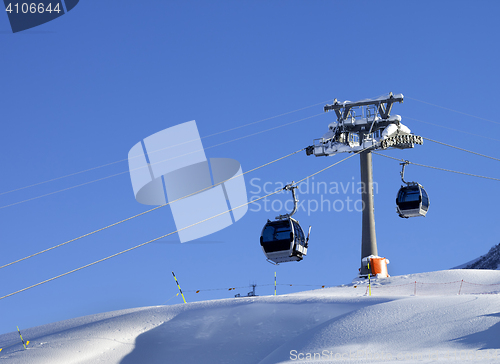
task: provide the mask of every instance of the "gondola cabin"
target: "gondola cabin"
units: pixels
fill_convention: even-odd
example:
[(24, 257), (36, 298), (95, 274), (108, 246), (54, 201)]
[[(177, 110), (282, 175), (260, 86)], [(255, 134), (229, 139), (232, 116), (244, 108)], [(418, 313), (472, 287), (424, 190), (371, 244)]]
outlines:
[(279, 220), (273, 221), (268, 220), (262, 231), (260, 239), (260, 244), (267, 259), (275, 264), (293, 261), (300, 261), (307, 253), (307, 247), (308, 245), (304, 233), (297, 220), (290, 217)]
[(406, 186), (402, 186), (398, 192), (396, 200), (397, 210), (400, 217), (405, 218), (421, 216), (425, 216), (428, 210), (429, 206), (429, 198), (423, 186), (415, 182), (411, 182)]

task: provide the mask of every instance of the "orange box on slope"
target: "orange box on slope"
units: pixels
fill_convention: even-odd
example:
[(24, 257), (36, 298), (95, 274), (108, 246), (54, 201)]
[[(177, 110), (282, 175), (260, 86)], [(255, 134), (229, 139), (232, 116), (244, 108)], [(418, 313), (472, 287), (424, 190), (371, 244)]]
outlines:
[(374, 275), (379, 274), (379, 277), (388, 277), (387, 262), (386, 258), (370, 258), (370, 262), (371, 272)]

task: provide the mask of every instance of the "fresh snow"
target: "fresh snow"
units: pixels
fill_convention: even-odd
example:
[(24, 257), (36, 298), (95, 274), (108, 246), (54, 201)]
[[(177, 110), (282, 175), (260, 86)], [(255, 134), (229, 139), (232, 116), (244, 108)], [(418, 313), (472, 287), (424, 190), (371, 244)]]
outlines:
[[(464, 362), (500, 363), (500, 271), (486, 270), (449, 270), (445, 271), (372, 279), (372, 296), (365, 295), (368, 289), (366, 280), (356, 279), (348, 285), (284, 295), (227, 299), (132, 309), (93, 315), (22, 330), (23, 338), (30, 341), (27, 351), (23, 347), (17, 332), (0, 335), (0, 363), (48, 363), (52, 364), (93, 363), (218, 363), (374, 363), (401, 362), (407, 363)], [(465, 294), (465, 285), (462, 280), (475, 289), (473, 294)], [(458, 296), (459, 287), (464, 291)]]

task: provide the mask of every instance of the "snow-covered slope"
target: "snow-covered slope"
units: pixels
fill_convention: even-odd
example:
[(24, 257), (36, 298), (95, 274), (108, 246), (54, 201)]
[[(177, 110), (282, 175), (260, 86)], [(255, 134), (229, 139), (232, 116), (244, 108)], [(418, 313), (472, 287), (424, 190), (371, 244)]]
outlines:
[[(407, 363), (431, 363), (437, 358), (441, 361), (455, 362), (475, 360), (484, 363), (500, 363), (500, 296), (496, 293), (500, 292), (500, 271), (476, 270), (451, 270), (395, 277), (373, 280), (372, 296), (364, 295), (368, 290), (365, 282), (356, 281), (348, 285), (286, 295), (217, 300), (174, 305), (133, 309), (89, 316), (23, 330), (23, 337), (31, 342), (25, 351), (16, 332), (0, 335), (0, 361), (11, 363), (49, 363), (53, 364), (90, 363), (250, 363), (315, 362), (378, 363), (403, 360)], [(476, 287), (474, 292), (483, 294), (464, 294), (466, 284)]]

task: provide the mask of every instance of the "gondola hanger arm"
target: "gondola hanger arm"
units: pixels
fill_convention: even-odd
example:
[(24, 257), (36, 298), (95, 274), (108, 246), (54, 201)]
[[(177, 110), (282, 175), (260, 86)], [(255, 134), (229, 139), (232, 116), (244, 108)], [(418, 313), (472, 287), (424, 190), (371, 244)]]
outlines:
[(293, 185), (296, 183), (293, 180), (292, 183), (288, 184), (287, 185), (283, 187), (283, 190), (291, 191), (294, 204), (294, 208), (293, 209), (290, 213), (276, 217), (276, 219), (280, 220), (283, 219), (288, 218), (295, 214), (297, 210), (298, 206), (298, 200), (295, 194), (295, 189), (299, 188), (298, 187)]
[(410, 161), (406, 160), (402, 163), (399, 164), (402, 165), (402, 171), (400, 173), (401, 178), (403, 183), (407, 185), (411, 184), (409, 183), (404, 180), (404, 176), (405, 166), (411, 163)]

